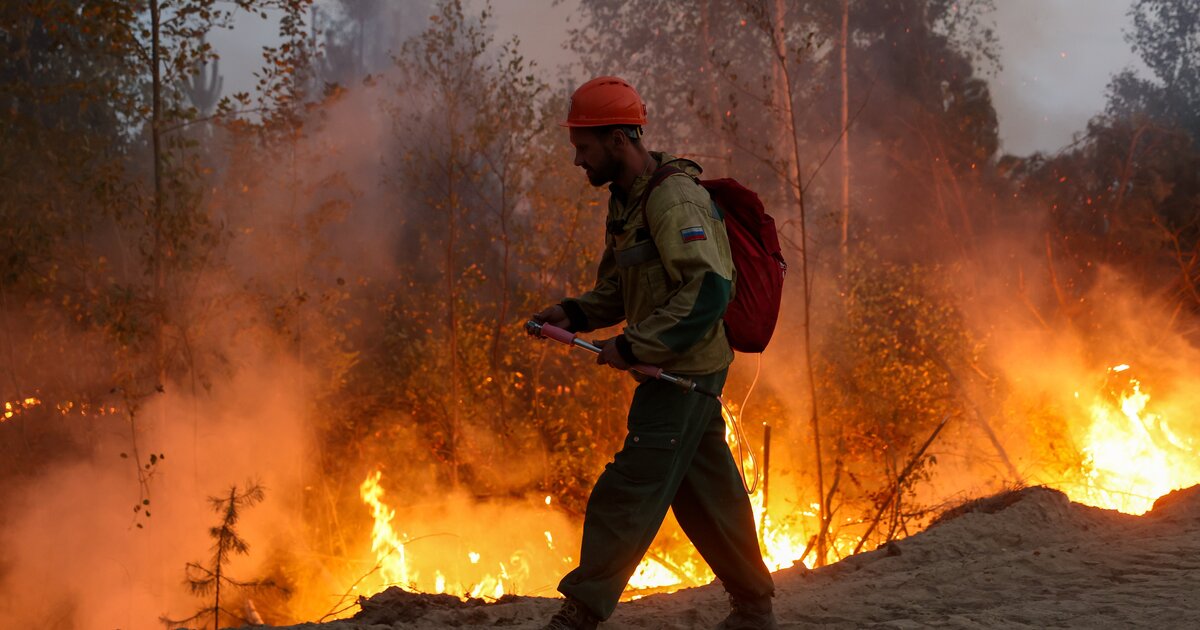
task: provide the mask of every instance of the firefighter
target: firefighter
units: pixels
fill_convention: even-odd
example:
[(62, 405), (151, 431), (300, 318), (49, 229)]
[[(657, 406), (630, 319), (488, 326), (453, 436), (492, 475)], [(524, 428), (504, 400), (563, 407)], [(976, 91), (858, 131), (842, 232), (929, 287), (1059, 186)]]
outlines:
[[(610, 193), (604, 251), (593, 290), (540, 311), (532, 319), (578, 332), (626, 324), (621, 334), (601, 342), (597, 363), (621, 370), (643, 362), (693, 379), (703, 388), (720, 392), (733, 357), (721, 319), (734, 290), (735, 273), (720, 211), (695, 179), (701, 169), (695, 162), (648, 150), (641, 143), (647, 108), (634, 88), (622, 79), (604, 75), (581, 85), (572, 97), (566, 126), (575, 152), (574, 164), (584, 170), (592, 186), (608, 185)], [(714, 398), (684, 391), (659, 379), (638, 384), (629, 410), (624, 445), (598, 478), (586, 507), (579, 565), (557, 587), (567, 599), (545, 629), (590, 629), (611, 616), (623, 591), (671, 507), (682, 528), (725, 587), (733, 610), (718, 628), (777, 628), (771, 604), (775, 586), (758, 547), (752, 510), (734, 460), (726, 444), (720, 406)], [(685, 172), (663, 179), (646, 199), (644, 194), (654, 170), (669, 163)]]

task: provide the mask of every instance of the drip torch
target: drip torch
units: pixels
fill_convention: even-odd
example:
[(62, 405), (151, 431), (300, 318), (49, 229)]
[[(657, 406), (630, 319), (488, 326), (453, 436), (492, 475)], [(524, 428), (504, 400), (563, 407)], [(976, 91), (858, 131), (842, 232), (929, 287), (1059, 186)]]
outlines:
[[(578, 347), (596, 354), (601, 353), (601, 348), (580, 338), (573, 333), (555, 326), (534, 321), (528, 321), (525, 325), (526, 331), (533, 336), (543, 338), (549, 338), (567, 345)], [(640, 364), (631, 367), (630, 371), (636, 372), (652, 378), (662, 380), (675, 385), (687, 391), (693, 391), (720, 400), (720, 394), (700, 387), (693, 381), (685, 377), (670, 374), (657, 367)]]

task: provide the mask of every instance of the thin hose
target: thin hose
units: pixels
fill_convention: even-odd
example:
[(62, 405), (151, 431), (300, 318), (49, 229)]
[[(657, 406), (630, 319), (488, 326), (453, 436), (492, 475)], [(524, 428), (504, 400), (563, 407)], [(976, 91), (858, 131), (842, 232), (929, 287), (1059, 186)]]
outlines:
[[(741, 423), (738, 418), (721, 397), (716, 397), (724, 412), (723, 417), (735, 436), (737, 444), (738, 463), (741, 481), (744, 489), (748, 495), (752, 495), (757, 489), (760, 479), (760, 471), (752, 449), (747, 444)], [(745, 465), (746, 455), (748, 455), (753, 473), (753, 483), (748, 485)]]
[[(758, 473), (758, 461), (754, 455), (754, 451), (746, 442), (746, 435), (742, 428), (742, 422), (722, 397), (716, 395), (716, 402), (721, 403), (721, 409), (726, 410), (720, 417), (725, 419), (725, 426), (729, 427), (738, 443), (738, 471), (742, 477), (742, 487), (746, 494), (754, 494), (758, 489), (758, 481), (760, 481), (760, 473)], [(762, 354), (758, 358), (758, 369), (754, 375), (754, 382), (750, 383), (750, 390), (746, 392), (746, 396), (742, 402), (742, 409), (745, 413), (746, 403), (750, 401), (750, 395), (758, 381), (758, 376), (762, 371)], [(754, 484), (746, 483), (746, 455), (750, 455), (750, 468), (754, 469)]]

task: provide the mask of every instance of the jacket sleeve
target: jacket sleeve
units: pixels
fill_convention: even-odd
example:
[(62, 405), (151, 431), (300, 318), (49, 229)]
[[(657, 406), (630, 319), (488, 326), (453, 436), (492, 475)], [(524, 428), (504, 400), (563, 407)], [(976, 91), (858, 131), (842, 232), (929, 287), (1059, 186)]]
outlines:
[(625, 319), (624, 305), (618, 273), (618, 269), (609, 236), (606, 235), (606, 246), (598, 268), (596, 284), (593, 289), (578, 297), (564, 299), (561, 303), (570, 319), (572, 332), (586, 332), (614, 325)]
[(683, 200), (663, 211), (647, 214), (651, 235), (659, 251), (668, 290), (668, 300), (643, 320), (626, 328), (624, 333), (633, 355), (642, 362), (654, 365), (661, 364), (686, 352), (718, 326), (731, 298), (732, 290), (733, 266), (724, 226), (709, 207), (703, 207), (691, 200)]

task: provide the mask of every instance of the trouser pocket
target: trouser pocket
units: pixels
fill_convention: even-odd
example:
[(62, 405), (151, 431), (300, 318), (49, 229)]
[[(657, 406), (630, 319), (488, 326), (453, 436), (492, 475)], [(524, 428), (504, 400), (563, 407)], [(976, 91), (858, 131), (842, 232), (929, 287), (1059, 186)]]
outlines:
[(680, 432), (656, 432), (634, 430), (629, 431), (622, 449), (614, 459), (613, 465), (626, 479), (635, 484), (643, 484), (666, 480), (671, 471), (677, 457), (681, 436)]

